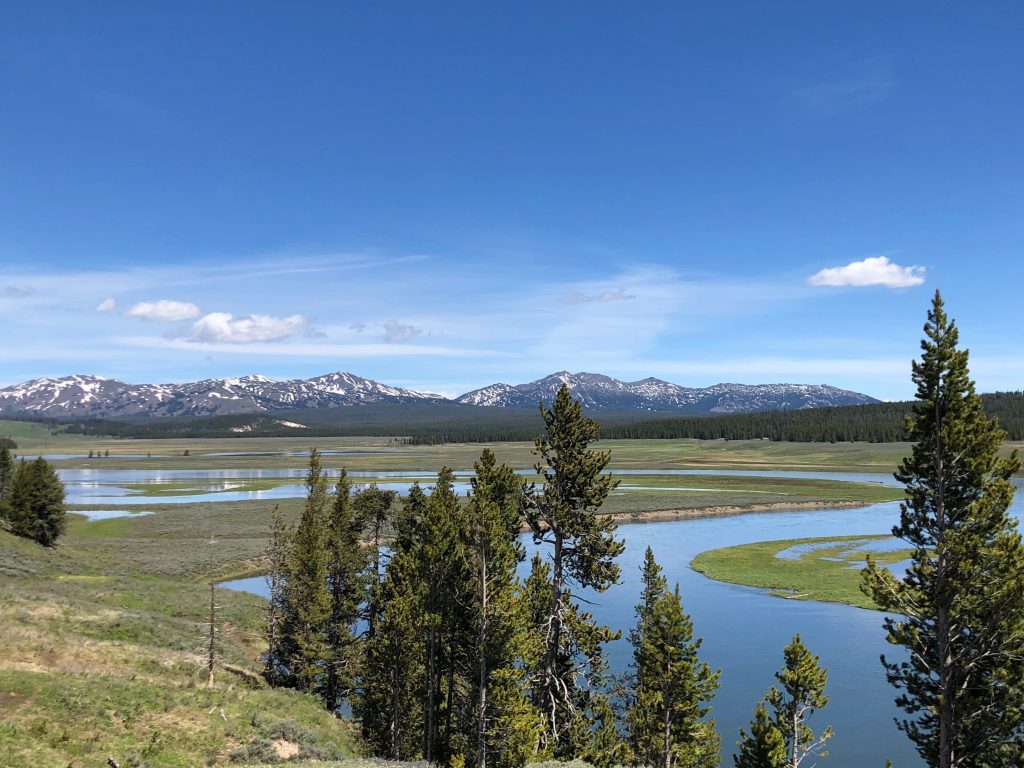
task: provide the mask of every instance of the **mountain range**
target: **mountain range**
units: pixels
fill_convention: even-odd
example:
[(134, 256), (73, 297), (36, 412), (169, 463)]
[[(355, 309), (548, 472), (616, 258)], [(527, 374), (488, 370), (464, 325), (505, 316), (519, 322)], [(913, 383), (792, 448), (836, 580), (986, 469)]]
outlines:
[(540, 400), (550, 401), (564, 382), (589, 410), (672, 412), (692, 414), (740, 413), (874, 403), (879, 401), (866, 395), (826, 385), (781, 384), (749, 385), (724, 383), (705, 388), (687, 388), (652, 377), (631, 383), (598, 374), (562, 372), (526, 384), (512, 385), (498, 383), (469, 392), (451, 401), (440, 395), (394, 387), (342, 371), (308, 379), (275, 380), (256, 375), (179, 384), (130, 384), (103, 377), (84, 375), (37, 379), (0, 390), (0, 415), (33, 414), (59, 418), (97, 418), (167, 416), (202, 416), (358, 406), (364, 404), (443, 403), (492, 408), (535, 408)]

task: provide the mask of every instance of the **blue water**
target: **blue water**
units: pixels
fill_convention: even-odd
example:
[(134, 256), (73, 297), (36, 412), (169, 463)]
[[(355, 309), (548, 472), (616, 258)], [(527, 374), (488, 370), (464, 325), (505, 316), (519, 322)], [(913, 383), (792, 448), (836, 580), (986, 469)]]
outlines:
[(89, 522), (128, 517), (139, 517), (153, 514), (152, 512), (146, 511), (116, 510), (74, 510), (73, 514), (85, 516)]

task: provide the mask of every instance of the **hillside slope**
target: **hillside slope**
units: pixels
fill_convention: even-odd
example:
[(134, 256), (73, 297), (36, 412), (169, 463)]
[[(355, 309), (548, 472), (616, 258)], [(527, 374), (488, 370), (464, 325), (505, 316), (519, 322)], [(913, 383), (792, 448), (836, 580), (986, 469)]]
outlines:
[(4, 744), (2, 762), (9, 768), (64, 768), (68, 766), (104, 765), (110, 756), (122, 766), (181, 767), (263, 762), (275, 758), (274, 743), (305, 758), (341, 759), (355, 754), (357, 741), (349, 724), (330, 715), (307, 695), (256, 687), (251, 678), (228, 671), (224, 664), (256, 672), (262, 602), (250, 596), (219, 590), (215, 594), (219, 612), (218, 663), (213, 688), (207, 688), (203, 652), (209, 588), (189, 578), (148, 574), (146, 549), (121, 557), (131, 547), (111, 536), (119, 527), (88, 528), (97, 524), (74, 521), (58, 549), (48, 550), (0, 530), (0, 683), (0, 744)]

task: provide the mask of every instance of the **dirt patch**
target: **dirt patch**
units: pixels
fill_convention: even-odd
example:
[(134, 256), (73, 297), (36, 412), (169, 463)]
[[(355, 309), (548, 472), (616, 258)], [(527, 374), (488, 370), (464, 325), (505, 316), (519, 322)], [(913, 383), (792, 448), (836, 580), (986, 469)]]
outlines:
[(23, 705), (27, 701), (27, 697), (21, 696), (14, 692), (0, 690), (0, 713), (5, 719), (8, 714), (12, 713)]
[(784, 511), (867, 507), (875, 502), (849, 501), (830, 502), (820, 501), (818, 502), (789, 502), (763, 503), (741, 506), (712, 506), (700, 508), (672, 509), (630, 513), (615, 513), (610, 516), (617, 522), (626, 523), (653, 522), (723, 516), (750, 513)]
[(294, 742), (283, 739), (276, 739), (271, 741), (271, 746), (274, 750), (279, 758), (283, 760), (287, 760), (298, 755), (300, 751), (300, 746)]

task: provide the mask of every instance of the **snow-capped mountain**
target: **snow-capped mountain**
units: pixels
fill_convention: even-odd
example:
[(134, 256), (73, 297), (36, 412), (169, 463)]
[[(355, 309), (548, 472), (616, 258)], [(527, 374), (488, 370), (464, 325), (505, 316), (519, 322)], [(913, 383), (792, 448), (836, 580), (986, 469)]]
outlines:
[(733, 413), (862, 404), (879, 402), (866, 395), (825, 385), (781, 384), (751, 385), (724, 383), (705, 388), (687, 388), (654, 377), (628, 383), (604, 375), (563, 371), (529, 383), (517, 385), (498, 383), (467, 393), (456, 399), (458, 403), (482, 406), (519, 408), (536, 407), (539, 401), (550, 401), (564, 383), (568, 386), (574, 397), (581, 400), (586, 407), (594, 409), (703, 413)]
[(0, 390), (0, 413), (32, 413), (55, 417), (161, 416), (179, 415), (202, 416), (280, 410), (294, 408), (326, 408), (375, 403), (442, 400), (440, 396), (393, 387), (340, 371), (311, 379), (279, 381), (256, 375), (237, 378), (211, 379), (192, 383), (156, 385), (135, 385), (97, 376), (73, 376), (37, 379)]
[(536, 408), (539, 401), (551, 401), (564, 382), (588, 409), (706, 414), (733, 413), (860, 404), (878, 402), (865, 395), (825, 385), (772, 384), (762, 385), (720, 384), (706, 388), (688, 388), (654, 378), (625, 382), (599, 374), (562, 372), (521, 385), (493, 384), (449, 401), (439, 395), (394, 387), (345, 372), (336, 372), (306, 380), (297, 379), (280, 381), (256, 375), (179, 384), (129, 384), (108, 378), (81, 375), (38, 379), (0, 390), (0, 414), (31, 413), (54, 417), (98, 418), (144, 416), (203, 416), (316, 408), (332, 408), (377, 403), (436, 402), (485, 407)]

